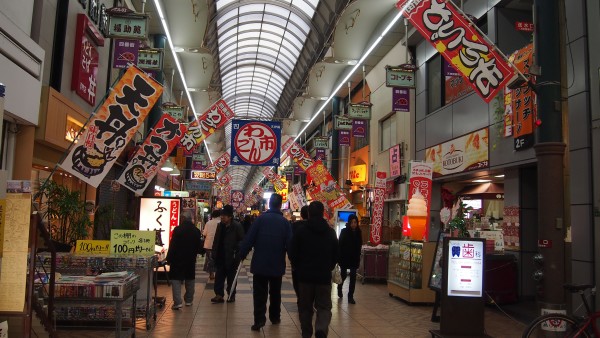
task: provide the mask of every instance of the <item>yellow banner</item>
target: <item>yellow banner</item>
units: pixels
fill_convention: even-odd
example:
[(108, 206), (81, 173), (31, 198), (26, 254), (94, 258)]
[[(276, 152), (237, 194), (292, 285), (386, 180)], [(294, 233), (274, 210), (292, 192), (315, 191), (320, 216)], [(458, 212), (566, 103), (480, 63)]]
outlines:
[(359, 165), (351, 166), (350, 169), (350, 179), (353, 183), (357, 183), (366, 181), (366, 176), (367, 168), (365, 164), (361, 164)]
[(108, 240), (77, 240), (75, 250), (76, 253), (95, 254), (110, 254), (110, 246), (111, 242)]
[(110, 253), (116, 254), (135, 255), (153, 255), (154, 253), (156, 233), (155, 231), (128, 230), (115, 230), (111, 230)]

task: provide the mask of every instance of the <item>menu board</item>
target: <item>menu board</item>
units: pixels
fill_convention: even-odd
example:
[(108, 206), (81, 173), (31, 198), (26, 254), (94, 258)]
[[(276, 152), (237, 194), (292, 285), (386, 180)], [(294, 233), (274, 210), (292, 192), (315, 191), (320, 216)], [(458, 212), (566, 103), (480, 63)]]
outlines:
[(453, 238), (448, 240), (447, 253), (448, 266), (447, 293), (448, 296), (462, 297), (482, 297), (483, 293), (483, 273), (484, 251), (484, 240), (458, 239)]

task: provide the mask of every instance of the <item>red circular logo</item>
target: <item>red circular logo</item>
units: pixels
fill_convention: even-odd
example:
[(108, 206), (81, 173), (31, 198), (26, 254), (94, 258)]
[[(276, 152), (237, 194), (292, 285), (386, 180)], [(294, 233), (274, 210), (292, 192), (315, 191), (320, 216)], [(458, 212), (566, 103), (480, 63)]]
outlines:
[(278, 145), (276, 134), (270, 127), (263, 123), (257, 122), (252, 122), (246, 124), (239, 129), (234, 139), (234, 146), (238, 156), (246, 162), (255, 165), (260, 165), (270, 160), (276, 153)]

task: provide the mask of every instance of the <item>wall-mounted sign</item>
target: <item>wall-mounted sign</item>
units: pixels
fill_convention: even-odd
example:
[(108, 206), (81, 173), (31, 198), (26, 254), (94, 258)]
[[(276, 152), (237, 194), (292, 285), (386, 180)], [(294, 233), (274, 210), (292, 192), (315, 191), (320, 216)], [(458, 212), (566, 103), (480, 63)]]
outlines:
[(488, 155), (489, 143), (488, 128), (482, 129), (441, 144), (426, 149), (426, 162), (433, 165), (433, 177), (438, 177), (449, 174), (485, 168), (489, 167), (489, 153)]
[(127, 68), (128, 64), (132, 64), (137, 65), (138, 61), (139, 40), (121, 39), (115, 39), (114, 43), (113, 62), (113, 68), (117, 68), (122, 69)]
[(104, 46), (104, 40), (102, 36), (90, 20), (85, 14), (78, 14), (77, 20), (73, 66), (72, 72), (71, 87), (79, 96), (92, 106), (96, 106), (96, 90), (99, 61), (99, 56), (97, 46)]
[(147, 70), (162, 70), (163, 51), (160, 49), (140, 49), (138, 52), (138, 57), (137, 66), (142, 69)]
[(483, 297), (483, 271), (484, 249), (483, 240), (470, 240), (448, 239), (448, 251), (445, 253), (448, 261), (448, 277), (447, 295), (459, 297)]
[(211, 180), (211, 181), (216, 179), (216, 174), (214, 171), (198, 170), (192, 170), (190, 179), (195, 180)]
[(98, 25), (98, 30), (102, 33), (104, 37), (108, 37), (108, 28), (109, 16), (108, 11), (105, 4), (99, 4), (99, 0), (78, 0), (84, 9), (88, 9), (88, 15), (91, 21)]
[(351, 166), (350, 169), (350, 179), (353, 183), (357, 183), (366, 181), (367, 167), (364, 163), (359, 165)]
[(183, 121), (184, 120), (184, 116), (185, 110), (186, 107), (177, 105), (173, 103), (165, 103), (161, 106), (162, 112), (168, 114), (174, 118), (179, 121)]
[(329, 138), (327, 137), (316, 137), (314, 138), (313, 139), (313, 148), (320, 149), (328, 149), (329, 145), (328, 142)]
[(515, 22), (515, 29), (519, 31), (532, 32), (534, 32), (534, 24), (531, 22)]
[(109, 9), (109, 19), (108, 36), (112, 38), (145, 39), (147, 36), (147, 25), (148, 17), (147, 15), (133, 14), (112, 14)]
[(398, 143), (397, 145), (393, 146), (389, 149), (389, 157), (390, 175), (391, 177), (395, 177), (401, 175), (401, 164), (403, 160), (402, 156), (402, 152)]
[(283, 169), (283, 173), (287, 175), (288, 174), (293, 174), (294, 172), (294, 166), (285, 166)]
[(367, 121), (365, 120), (353, 120), (352, 125), (352, 137), (359, 138), (366, 138), (367, 134)]
[(403, 67), (398, 67), (386, 66), (386, 87), (398, 87), (415, 88), (415, 76), (414, 71)]
[(338, 115), (334, 116), (335, 125), (334, 129), (337, 130), (351, 130), (352, 128), (352, 119), (349, 118), (344, 116), (343, 116)]
[(405, 88), (392, 88), (392, 101), (393, 99), (392, 107), (392, 111), (401, 112), (410, 112), (410, 94), (409, 89)]
[(371, 110), (372, 104), (368, 103), (360, 103), (356, 104), (350, 104), (348, 108), (348, 116), (353, 119), (370, 120), (371, 118)]

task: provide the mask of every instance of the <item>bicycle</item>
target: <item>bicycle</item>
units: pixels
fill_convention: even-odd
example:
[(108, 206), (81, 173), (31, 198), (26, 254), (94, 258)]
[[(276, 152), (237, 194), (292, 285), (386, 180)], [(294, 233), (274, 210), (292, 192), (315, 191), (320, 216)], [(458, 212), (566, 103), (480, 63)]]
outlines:
[(559, 313), (551, 313), (543, 315), (535, 319), (525, 330), (522, 335), (522, 338), (539, 337), (600, 337), (600, 333), (596, 322), (600, 317), (600, 311), (592, 311), (588, 302), (585, 296), (585, 291), (591, 288), (591, 296), (595, 295), (596, 289), (594, 285), (572, 285), (568, 284), (563, 287), (572, 293), (576, 292), (580, 295), (586, 310), (586, 315), (582, 317), (575, 317)]

